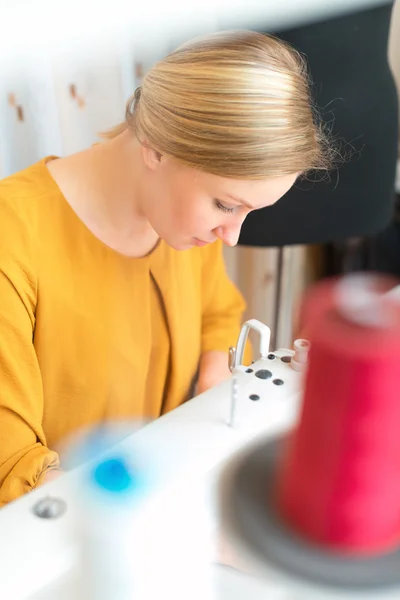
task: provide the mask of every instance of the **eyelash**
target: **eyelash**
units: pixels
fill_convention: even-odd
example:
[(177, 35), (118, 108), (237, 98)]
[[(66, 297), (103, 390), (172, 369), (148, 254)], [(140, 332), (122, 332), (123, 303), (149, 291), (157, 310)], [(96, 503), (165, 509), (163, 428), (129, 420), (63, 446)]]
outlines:
[(235, 207), (229, 208), (223, 205), (220, 201), (216, 200), (215, 199), (215, 204), (217, 208), (223, 212), (230, 214), (231, 214), (235, 212)]

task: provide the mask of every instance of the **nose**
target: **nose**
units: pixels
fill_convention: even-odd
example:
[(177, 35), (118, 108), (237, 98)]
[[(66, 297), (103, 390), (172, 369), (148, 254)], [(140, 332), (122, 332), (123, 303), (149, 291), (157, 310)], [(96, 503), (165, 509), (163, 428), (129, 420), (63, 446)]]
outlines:
[(214, 232), (219, 239), (226, 245), (232, 247), (236, 245), (238, 241), (243, 221), (234, 225), (224, 226), (217, 227)]

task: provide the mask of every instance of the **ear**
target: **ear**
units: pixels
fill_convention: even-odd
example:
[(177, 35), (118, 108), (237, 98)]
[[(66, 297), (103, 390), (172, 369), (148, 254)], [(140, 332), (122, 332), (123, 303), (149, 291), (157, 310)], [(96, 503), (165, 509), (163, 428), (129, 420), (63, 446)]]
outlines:
[(161, 162), (162, 155), (157, 151), (153, 149), (145, 144), (142, 144), (141, 149), (142, 147), (142, 155), (144, 162), (148, 168), (154, 171), (158, 168)]

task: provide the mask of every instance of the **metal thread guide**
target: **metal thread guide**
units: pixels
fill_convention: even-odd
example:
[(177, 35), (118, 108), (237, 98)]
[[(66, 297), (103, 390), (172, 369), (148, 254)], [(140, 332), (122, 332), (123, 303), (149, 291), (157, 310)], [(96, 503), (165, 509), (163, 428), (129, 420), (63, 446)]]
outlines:
[(239, 385), (238, 376), (240, 371), (239, 366), (242, 365), (246, 343), (250, 329), (257, 331), (260, 336), (259, 353), (261, 358), (267, 358), (269, 352), (271, 333), (270, 329), (265, 325), (256, 319), (252, 319), (243, 323), (238, 339), (237, 347), (229, 347), (229, 368), (232, 373), (230, 403), (230, 408), (228, 422), (229, 427), (234, 427), (236, 416), (239, 397)]

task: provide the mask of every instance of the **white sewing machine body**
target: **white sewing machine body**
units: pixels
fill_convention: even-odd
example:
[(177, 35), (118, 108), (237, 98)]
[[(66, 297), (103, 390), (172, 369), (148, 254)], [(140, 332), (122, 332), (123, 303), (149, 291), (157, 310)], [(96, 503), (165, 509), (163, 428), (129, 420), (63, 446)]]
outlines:
[[(294, 370), (288, 362), (294, 351), (280, 350), (258, 360), (249, 367), (240, 366), (235, 369), (239, 393), (234, 424), (229, 426), (232, 383), (229, 381), (205, 393), (143, 428), (126, 439), (118, 447), (126, 453), (148, 458), (157, 477), (152, 493), (152, 501), (157, 510), (164, 511), (169, 501), (177, 512), (193, 505), (190, 515), (194, 522), (198, 517), (195, 507), (199, 499), (206, 510), (206, 524), (210, 532), (220, 528), (219, 505), (221, 474), (233, 457), (259, 440), (278, 435), (294, 425), (300, 405), (302, 373)], [(77, 536), (79, 517), (79, 488), (84, 467), (80, 467), (0, 510), (0, 597), (12, 600), (57, 600), (86, 598), (82, 591), (78, 565)], [(253, 600), (268, 598), (272, 600), (351, 600), (367, 597), (371, 600), (398, 599), (400, 590), (370, 593), (326, 588), (294, 577), (270, 564), (263, 564), (228, 531), (221, 533), (231, 543), (238, 560), (238, 567), (250, 572), (252, 576), (218, 565), (211, 567), (216, 600), (242, 600), (246, 595)], [(35, 513), (35, 506), (46, 497), (57, 498), (66, 503), (67, 510), (60, 517), (51, 519), (39, 518)], [(166, 598), (177, 598), (173, 590), (164, 590)]]

